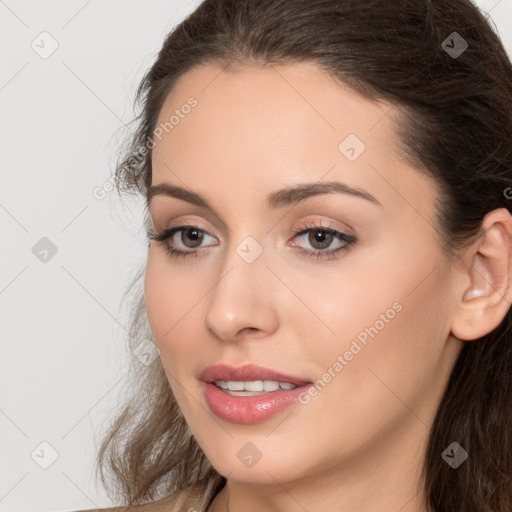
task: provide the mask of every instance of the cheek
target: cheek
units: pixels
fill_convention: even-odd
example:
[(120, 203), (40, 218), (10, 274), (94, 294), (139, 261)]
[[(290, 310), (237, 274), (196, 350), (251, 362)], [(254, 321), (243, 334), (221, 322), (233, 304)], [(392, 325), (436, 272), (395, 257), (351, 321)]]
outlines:
[[(193, 393), (200, 393), (199, 382), (196, 377), (196, 372), (217, 357), (214, 343), (204, 340), (209, 340), (205, 324), (205, 311), (209, 298), (209, 292), (215, 284), (215, 276), (212, 277), (211, 267), (205, 265), (194, 267), (184, 265), (180, 267), (179, 263), (169, 261), (169, 257), (160, 248), (151, 246), (148, 256), (144, 284), (147, 315), (153, 338), (160, 352), (160, 357), (174, 395), (181, 409), (190, 413), (189, 394), (193, 388)], [(190, 392), (183, 392), (186, 387)]]
[(151, 247), (148, 257), (144, 285), (147, 314), (149, 323), (155, 342), (161, 353), (161, 357), (165, 366), (173, 361), (169, 354), (181, 353), (186, 350), (193, 351), (194, 347), (190, 340), (190, 325), (186, 325), (194, 315), (194, 308), (200, 305), (201, 298), (204, 294), (204, 288), (201, 284), (201, 280), (196, 278), (189, 278), (181, 272), (167, 260), (167, 256), (160, 254), (160, 249)]
[(169, 278), (170, 274), (155, 253), (154, 248), (151, 247), (148, 257), (145, 276), (145, 300), (148, 319), (152, 333), (158, 346), (163, 338), (167, 330), (172, 327), (170, 314), (175, 310), (175, 294), (171, 292), (175, 288)]
[(186, 384), (190, 379), (190, 370), (194, 361), (201, 349), (194, 344), (195, 335), (193, 329), (197, 329), (197, 319), (193, 315), (198, 313), (193, 308), (199, 306), (201, 297), (204, 293), (204, 288), (197, 279), (187, 278), (183, 273), (176, 270), (176, 266), (169, 263), (166, 255), (162, 255), (158, 249), (151, 247), (146, 268), (144, 288), (147, 314), (150, 327), (155, 343), (159, 350), (162, 363), (174, 396), (181, 410), (185, 412), (189, 418), (192, 413), (187, 402), (187, 394), (183, 392), (184, 386), (188, 388)]
[[(427, 393), (436, 392), (438, 373), (441, 369), (444, 346), (450, 331), (450, 298), (447, 292), (448, 275), (439, 256), (431, 252), (431, 258), (419, 260), (412, 253), (401, 256), (384, 258), (387, 268), (369, 264), (343, 279), (331, 280), (322, 297), (313, 298), (316, 304), (323, 304), (319, 314), (336, 334), (324, 337), (323, 350), (315, 356), (325, 373), (330, 370), (335, 376), (321, 394), (340, 411), (349, 410), (358, 418), (367, 418), (371, 422), (377, 412), (380, 418), (390, 417), (405, 410), (404, 403), (414, 409), (415, 404), (420, 410)], [(342, 356), (341, 365), (338, 356)]]

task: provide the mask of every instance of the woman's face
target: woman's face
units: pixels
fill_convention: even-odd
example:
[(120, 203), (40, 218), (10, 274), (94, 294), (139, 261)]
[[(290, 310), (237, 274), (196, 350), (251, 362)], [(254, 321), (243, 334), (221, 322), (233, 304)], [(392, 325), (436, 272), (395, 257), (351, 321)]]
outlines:
[[(435, 184), (400, 158), (392, 120), (397, 110), (384, 103), (373, 103), (334, 81), (312, 64), (295, 64), (266, 69), (246, 66), (234, 72), (203, 66), (183, 75), (160, 111), (153, 152), (153, 186), (168, 185), (202, 196), (203, 206), (165, 193), (155, 193), (149, 203), (154, 232), (186, 225), (163, 242), (151, 241), (146, 272), (145, 293), (149, 321), (173, 393), (193, 434), (215, 468), (231, 480), (266, 483), (286, 482), (317, 473), (366, 467), (380, 458), (414, 469), (462, 342), (450, 336), (454, 300), (451, 265), (441, 252), (434, 214)], [(292, 392), (282, 389), (248, 397), (234, 396), (202, 381), (206, 367), (218, 364), (233, 366), (257, 365), (310, 384)], [(319, 189), (316, 193), (275, 193), (300, 186), (324, 187), (329, 183), (338, 183), (338, 189)], [(258, 381), (243, 389), (260, 389), (260, 381), (286, 380), (248, 372), (243, 380)], [(169, 254), (168, 248), (189, 253), (185, 256)], [(263, 389), (271, 389), (276, 384), (268, 381)]]

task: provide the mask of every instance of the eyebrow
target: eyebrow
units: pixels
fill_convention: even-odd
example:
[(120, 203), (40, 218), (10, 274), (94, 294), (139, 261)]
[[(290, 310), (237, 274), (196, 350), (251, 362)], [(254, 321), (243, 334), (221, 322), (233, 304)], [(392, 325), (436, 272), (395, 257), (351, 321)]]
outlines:
[[(301, 202), (311, 197), (326, 194), (339, 193), (346, 194), (361, 198), (381, 206), (383, 205), (371, 194), (361, 189), (353, 188), (343, 183), (334, 181), (327, 182), (303, 183), (282, 189), (272, 193), (267, 198), (267, 206), (271, 209), (275, 209), (287, 206)], [(177, 198), (203, 208), (213, 211), (207, 200), (198, 194), (181, 187), (165, 183), (149, 187), (146, 196), (148, 206), (154, 196), (161, 195)]]

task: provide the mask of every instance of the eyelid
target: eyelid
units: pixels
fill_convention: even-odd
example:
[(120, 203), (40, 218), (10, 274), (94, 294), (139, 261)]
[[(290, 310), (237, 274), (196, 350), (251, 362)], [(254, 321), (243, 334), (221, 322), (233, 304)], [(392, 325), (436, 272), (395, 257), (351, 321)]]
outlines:
[(300, 233), (306, 230), (313, 229), (324, 229), (328, 231), (338, 231), (343, 233), (349, 236), (356, 237), (354, 230), (352, 227), (345, 223), (331, 218), (327, 219), (323, 218), (317, 219), (319, 218), (309, 217), (302, 220), (298, 223), (300, 227), (289, 230), (296, 234)]
[(170, 230), (176, 228), (195, 227), (206, 233), (211, 236), (215, 237), (219, 242), (223, 238), (218, 234), (217, 230), (206, 226), (201, 220), (192, 219), (180, 217), (173, 220), (172, 223), (161, 223), (164, 225), (160, 228), (156, 228), (154, 225), (154, 231), (161, 233), (162, 232)]

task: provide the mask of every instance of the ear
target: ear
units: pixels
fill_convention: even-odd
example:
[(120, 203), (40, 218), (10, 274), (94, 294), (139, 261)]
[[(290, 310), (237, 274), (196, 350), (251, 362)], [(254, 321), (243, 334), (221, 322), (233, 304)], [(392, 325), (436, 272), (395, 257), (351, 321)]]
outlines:
[(453, 315), (451, 333), (460, 340), (475, 340), (489, 333), (501, 323), (510, 308), (512, 300), (511, 278), (512, 274), (512, 216), (506, 208), (501, 208), (489, 212), (483, 219), (480, 236), (465, 252), (460, 261), (460, 284), (457, 297), (458, 301)]

